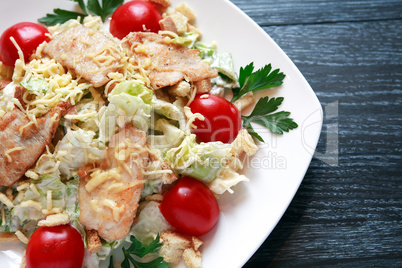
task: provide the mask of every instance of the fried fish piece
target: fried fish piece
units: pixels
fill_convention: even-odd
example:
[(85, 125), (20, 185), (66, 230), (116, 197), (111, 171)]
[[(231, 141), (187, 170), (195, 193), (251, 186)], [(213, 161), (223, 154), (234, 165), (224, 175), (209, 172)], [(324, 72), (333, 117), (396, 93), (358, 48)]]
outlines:
[(172, 43), (170, 38), (155, 33), (133, 32), (127, 36), (123, 45), (128, 47), (136, 64), (140, 66), (150, 66), (145, 68), (150, 71), (149, 78), (151, 82), (151, 86), (155, 89), (174, 85), (185, 79), (190, 82), (194, 82), (215, 77), (218, 75), (217, 70), (212, 69), (209, 65), (201, 60), (199, 50), (191, 49)]
[(99, 87), (105, 84), (110, 80), (107, 75), (111, 72), (116, 72), (120, 67), (122, 56), (121, 58), (120, 48), (117, 43), (101, 32), (81, 25), (78, 25), (54, 36), (52, 40), (44, 47), (43, 52), (53, 58), (61, 64), (92, 83), (95, 87)]
[(32, 121), (29, 120), (25, 113), (16, 108), (3, 116), (0, 120), (0, 186), (10, 186), (20, 179), (24, 174), (36, 161), (45, 150), (47, 145), (50, 143), (59, 125), (60, 118), (68, 108), (68, 104), (64, 103), (60, 103), (43, 116), (37, 119), (37, 125)]
[(79, 193), (79, 200), (80, 214), (79, 221), (88, 229), (92, 229), (97, 230), (99, 236), (105, 239), (115, 240), (123, 238), (127, 236), (129, 232), (135, 216), (143, 187), (144, 177), (142, 166), (148, 159), (148, 152), (145, 132), (128, 125), (112, 137), (106, 152), (106, 159), (97, 167), (91, 171), (85, 166), (86, 172), (78, 172), (86, 176), (80, 178)]

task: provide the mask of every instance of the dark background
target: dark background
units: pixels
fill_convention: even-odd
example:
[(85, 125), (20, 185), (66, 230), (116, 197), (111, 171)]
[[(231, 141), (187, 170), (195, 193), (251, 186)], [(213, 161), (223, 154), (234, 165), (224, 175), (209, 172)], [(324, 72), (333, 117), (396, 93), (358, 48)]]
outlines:
[(274, 230), (244, 267), (278, 267), (402, 267), (402, 146), (402, 0), (383, 1), (379, 0), (364, 1), (350, 0), (317, 1), (307, 0), (231, 0), (263, 28), (285, 52), (301, 71), (317, 95), (324, 110), (324, 124), (315, 156), (298, 191), (286, 212)]

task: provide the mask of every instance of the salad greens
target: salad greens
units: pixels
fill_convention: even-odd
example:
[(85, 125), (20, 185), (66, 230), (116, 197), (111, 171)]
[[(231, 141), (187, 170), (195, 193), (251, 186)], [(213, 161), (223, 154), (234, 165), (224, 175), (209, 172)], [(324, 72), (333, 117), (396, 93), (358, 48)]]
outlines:
[(267, 96), (262, 98), (258, 101), (250, 115), (246, 116), (242, 116), (243, 122), (243, 127), (248, 130), (249, 133), (256, 138), (261, 141), (263, 141), (262, 137), (257, 133), (254, 130), (250, 123), (253, 122), (264, 126), (268, 128), (272, 133), (277, 134), (283, 134), (283, 132), (287, 132), (290, 130), (298, 127), (297, 123), (292, 120), (294, 119), (288, 118), (290, 112), (283, 111), (272, 114), (272, 112), (276, 111), (284, 99), (283, 97), (271, 98), (271, 99)]
[[(123, 268), (130, 268), (130, 262), (136, 268), (169, 268), (168, 263), (164, 262), (162, 257), (158, 257), (148, 262), (143, 262), (139, 261), (134, 257), (141, 258), (145, 257), (148, 255), (157, 253), (161, 245), (160, 240), (159, 233), (156, 238), (149, 244), (147, 246), (143, 246), (143, 244), (132, 235), (130, 238), (131, 245), (127, 249), (125, 248), (122, 249), (124, 255), (124, 259), (120, 266)], [(113, 259), (111, 256), (109, 267), (113, 267)]]
[(70, 0), (78, 3), (83, 13), (70, 11), (62, 9), (54, 9), (52, 14), (46, 14), (46, 16), (37, 20), (42, 23), (48, 26), (51, 26), (64, 23), (71, 19), (76, 19), (79, 17), (83, 18), (89, 15), (89, 11), (93, 14), (101, 17), (103, 22), (105, 21), (106, 17), (114, 12), (116, 8), (120, 6), (125, 0), (102, 0), (101, 4), (98, 0), (88, 0), (86, 5), (84, 0)]
[(271, 64), (266, 65), (262, 68), (254, 72), (254, 63), (252, 62), (245, 67), (241, 67), (238, 81), (241, 87), (232, 89), (233, 95), (231, 101), (233, 102), (239, 99), (243, 96), (249, 92), (254, 91), (266, 89), (274, 87), (279, 86), (283, 83), (285, 76), (279, 69), (276, 69), (271, 72), (272, 68)]

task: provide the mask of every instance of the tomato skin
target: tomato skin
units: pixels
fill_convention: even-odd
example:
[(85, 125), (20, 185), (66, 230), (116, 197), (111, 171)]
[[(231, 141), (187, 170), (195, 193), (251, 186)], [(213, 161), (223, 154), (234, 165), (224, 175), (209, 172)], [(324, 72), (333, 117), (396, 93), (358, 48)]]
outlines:
[(241, 115), (237, 108), (229, 101), (217, 95), (205, 94), (198, 94), (189, 106), (192, 113), (199, 113), (206, 117), (204, 121), (197, 119), (194, 121), (194, 125), (198, 128), (191, 130), (203, 142), (220, 141), (224, 143), (230, 143), (235, 139), (241, 127)]
[(29, 240), (26, 251), (26, 262), (27, 268), (47, 267), (68, 268), (73, 268), (82, 267), (84, 255), (84, 244), (80, 233), (75, 228), (70, 225), (59, 225), (61, 226), (47, 227), (40, 227), (34, 232)]
[(0, 59), (5, 65), (10, 66), (14, 66), (17, 59), (19, 59), (18, 51), (10, 39), (10, 36), (14, 38), (16, 42), (23, 52), (25, 61), (28, 61), (30, 57), (34, 51), (42, 42), (51, 40), (45, 33), (49, 33), (47, 29), (43, 26), (39, 24), (30, 22), (22, 22), (14, 25), (10, 27), (4, 31), (0, 38)]
[(216, 224), (219, 218), (219, 206), (215, 197), (211, 190), (203, 183), (191, 177), (183, 177), (166, 193), (160, 206), (161, 213), (170, 224), (178, 231), (184, 234), (194, 236), (200, 236), (209, 232)]
[(120, 39), (122, 39), (131, 32), (135, 32), (144, 31), (143, 25), (145, 25), (145, 30), (157, 33), (160, 29), (159, 20), (163, 19), (155, 6), (151, 3), (147, 1), (137, 0), (133, 0), (122, 5), (118, 7), (112, 15), (110, 26), (110, 31), (112, 35)]

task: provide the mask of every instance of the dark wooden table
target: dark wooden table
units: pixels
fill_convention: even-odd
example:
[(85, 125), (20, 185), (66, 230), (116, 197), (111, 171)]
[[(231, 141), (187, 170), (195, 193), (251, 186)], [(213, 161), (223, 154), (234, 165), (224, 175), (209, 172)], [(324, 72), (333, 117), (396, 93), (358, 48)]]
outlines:
[(402, 105), (402, 0), (370, 0), (366, 1), (350, 0), (231, 0), (261, 26), (278, 44), (298, 67), (316, 93), (324, 109), (324, 123), (316, 154), (294, 199), (275, 229), (244, 267), (276, 267), (402, 267)]

